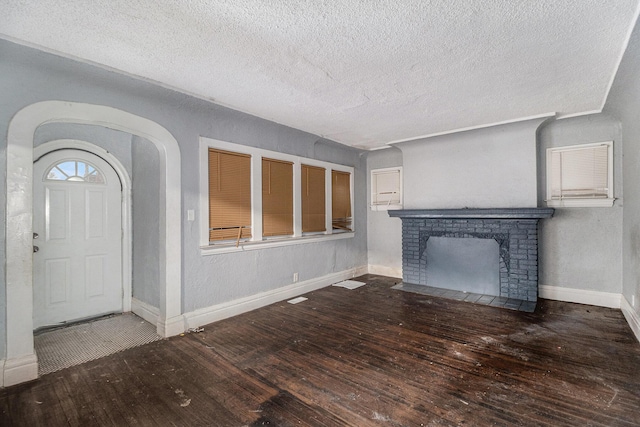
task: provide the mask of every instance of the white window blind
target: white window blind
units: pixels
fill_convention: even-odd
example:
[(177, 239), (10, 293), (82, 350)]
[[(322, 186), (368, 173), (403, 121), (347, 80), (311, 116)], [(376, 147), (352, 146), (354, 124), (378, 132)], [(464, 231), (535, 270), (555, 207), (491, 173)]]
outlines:
[(371, 206), (373, 210), (379, 210), (391, 208), (402, 208), (402, 169), (398, 167), (396, 168), (391, 168), (371, 170)]
[(549, 149), (547, 153), (548, 181), (548, 202), (570, 200), (613, 199), (612, 184), (612, 143), (605, 143)]

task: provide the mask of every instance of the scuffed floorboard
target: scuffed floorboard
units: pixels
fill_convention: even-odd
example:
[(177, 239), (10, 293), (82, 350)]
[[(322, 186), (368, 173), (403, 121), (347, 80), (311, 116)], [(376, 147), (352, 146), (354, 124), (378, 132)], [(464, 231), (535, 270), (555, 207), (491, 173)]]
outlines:
[(0, 391), (0, 425), (235, 426), (401, 426), (458, 425), (481, 426), (632, 426), (640, 424), (640, 347), (619, 310), (542, 300), (533, 314), (390, 290), (399, 280), (369, 274), (358, 278), (368, 285), (351, 290), (331, 286), (308, 294), (304, 304), (291, 305), (285, 301), (206, 326), (203, 331), (148, 344), (42, 377), (37, 381)]

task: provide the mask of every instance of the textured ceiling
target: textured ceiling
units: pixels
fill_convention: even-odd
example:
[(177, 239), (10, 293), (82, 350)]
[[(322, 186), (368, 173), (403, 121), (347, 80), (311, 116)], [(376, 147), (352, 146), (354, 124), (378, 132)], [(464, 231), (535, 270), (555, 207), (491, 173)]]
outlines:
[(361, 148), (375, 148), (391, 142), (526, 118), (552, 112), (565, 116), (601, 110), (637, 16), (638, 0), (314, 0), (190, 0), (161, 1), (157, 0), (1, 0), (0, 37), (99, 64), (271, 120)]

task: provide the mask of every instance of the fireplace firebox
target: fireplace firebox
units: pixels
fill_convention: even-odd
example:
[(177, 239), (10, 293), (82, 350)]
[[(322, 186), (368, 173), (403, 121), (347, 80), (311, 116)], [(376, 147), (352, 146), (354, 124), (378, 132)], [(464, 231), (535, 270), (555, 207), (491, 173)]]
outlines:
[(427, 282), (427, 241), (433, 237), (494, 239), (499, 245), (499, 295), (495, 296), (524, 301), (537, 301), (538, 293), (538, 223), (540, 219), (552, 217), (554, 209), (548, 208), (501, 208), (497, 209), (446, 209), (424, 210), (396, 210), (388, 212), (390, 216), (402, 218), (403, 283), (430, 286)]

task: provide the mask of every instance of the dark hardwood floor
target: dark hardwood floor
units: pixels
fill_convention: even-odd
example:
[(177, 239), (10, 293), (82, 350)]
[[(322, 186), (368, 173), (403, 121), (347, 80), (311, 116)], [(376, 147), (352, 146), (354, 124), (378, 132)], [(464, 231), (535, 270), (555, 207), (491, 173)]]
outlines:
[(0, 426), (78, 426), (101, 425), (129, 426), (343, 426), (523, 425), (528, 426), (640, 426), (640, 347), (619, 310), (542, 300), (533, 314), (390, 290), (397, 280), (368, 274), (357, 279), (369, 284), (354, 290), (330, 287), (306, 295), (310, 300), (294, 305), (282, 302), (204, 327), (206, 331), (160, 341), (45, 376), (31, 383), (0, 390)]

